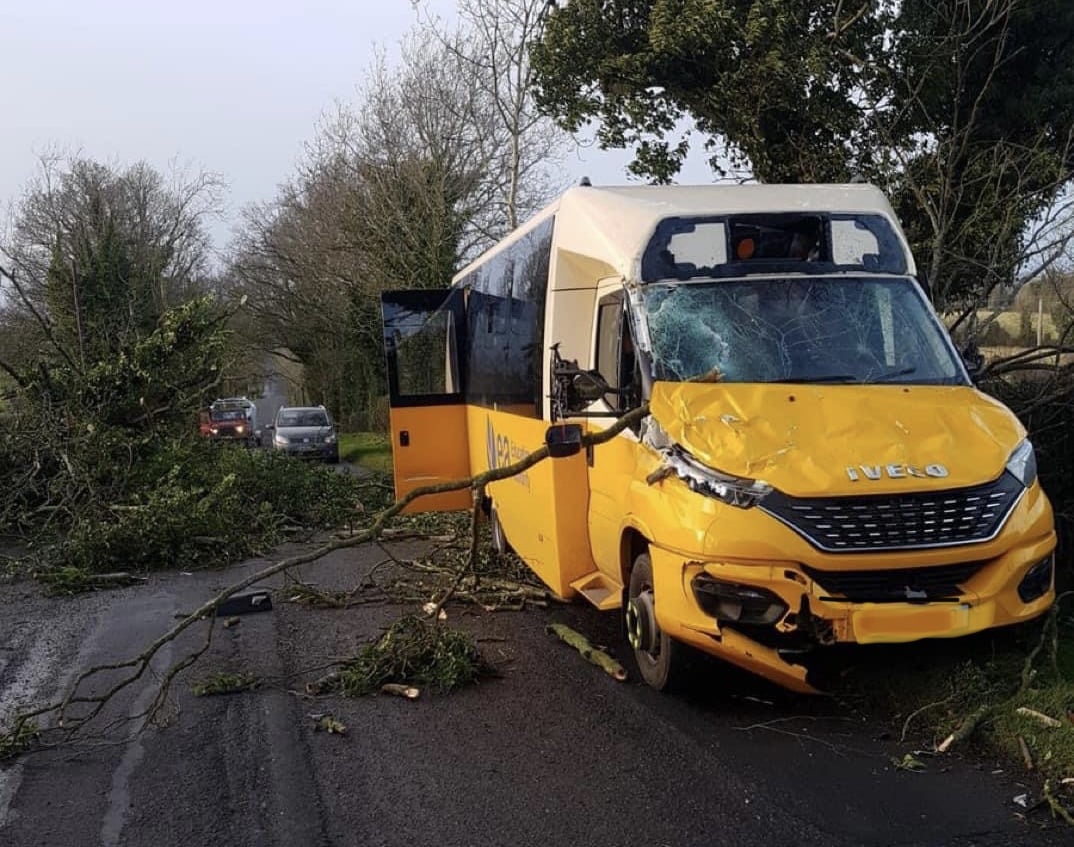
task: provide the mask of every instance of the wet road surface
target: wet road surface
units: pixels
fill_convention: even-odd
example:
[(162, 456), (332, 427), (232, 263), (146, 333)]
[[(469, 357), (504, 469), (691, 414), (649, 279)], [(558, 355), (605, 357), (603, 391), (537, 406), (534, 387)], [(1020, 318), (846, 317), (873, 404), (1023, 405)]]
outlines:
[[(1027, 789), (991, 766), (953, 756), (919, 774), (897, 770), (891, 762), (909, 747), (877, 739), (877, 729), (810, 701), (779, 697), (774, 705), (745, 699), (738, 684), (719, 683), (678, 698), (659, 694), (635, 682), (616, 683), (544, 632), (549, 620), (565, 621), (622, 656), (615, 618), (578, 605), (515, 613), (449, 609), (453, 624), (473, 631), (503, 675), (448, 696), (425, 694), (414, 702), (388, 697), (311, 700), (301, 695), (304, 681), (324, 672), (307, 670), (349, 654), (398, 616), (399, 607), (371, 606), (321, 612), (277, 601), (272, 612), (245, 615), (238, 626), (217, 629), (211, 650), (177, 683), (161, 724), (134, 736), (118, 734), (82, 746), (38, 753), (0, 769), (0, 844), (9, 847), (36, 845), (284, 845), (542, 845), (1069, 845), (1074, 838), (1045, 817), (1021, 820), (1011, 798)], [(32, 583), (0, 586), (0, 718), (17, 706), (54, 696), (72, 676), (72, 668), (129, 657), (174, 623), (176, 613), (191, 610), (257, 563), (217, 572), (156, 575), (144, 586), (67, 599), (45, 598)], [(302, 568), (302, 576), (324, 588), (351, 588), (384, 553), (360, 548)], [(217, 670), (252, 672), (275, 683), (263, 691), (222, 697), (194, 698), (191, 682)], [(148, 676), (114, 707), (111, 717), (137, 714), (150, 703), (155, 688)], [(311, 714), (330, 712), (349, 727), (345, 737), (316, 732)], [(160, 655), (160, 666), (201, 643), (198, 628)]]

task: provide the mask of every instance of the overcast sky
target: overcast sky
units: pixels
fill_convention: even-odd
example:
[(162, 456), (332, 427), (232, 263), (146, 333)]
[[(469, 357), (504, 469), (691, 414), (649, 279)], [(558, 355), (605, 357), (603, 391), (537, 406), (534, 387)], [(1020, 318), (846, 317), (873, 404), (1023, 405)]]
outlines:
[[(414, 22), (415, 14), (409, 0), (0, 0), (0, 70), (0, 206), (6, 209), (34, 173), (38, 154), (54, 146), (124, 165), (142, 159), (164, 171), (172, 160), (221, 174), (229, 186), (227, 219), (212, 228), (218, 247), (223, 247), (238, 210), (250, 202), (271, 199), (278, 183), (290, 174), (322, 112), (338, 100), (351, 100), (378, 47), (392, 49)], [(573, 154), (563, 166), (570, 181), (586, 173), (598, 184), (625, 183), (626, 152), (603, 153), (590, 149)], [(429, 6), (443, 15), (453, 17), (455, 0), (431, 0)], [(683, 179), (706, 180), (705, 170), (695, 164)]]

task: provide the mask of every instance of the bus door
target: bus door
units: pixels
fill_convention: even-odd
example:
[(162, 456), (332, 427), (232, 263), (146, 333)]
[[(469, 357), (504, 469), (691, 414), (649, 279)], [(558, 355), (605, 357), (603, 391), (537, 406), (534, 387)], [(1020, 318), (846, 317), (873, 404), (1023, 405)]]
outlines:
[[(628, 506), (627, 497), (636, 467), (638, 446), (635, 434), (628, 430), (612, 440), (591, 449), (587, 456), (590, 495), (588, 520), (590, 544), (594, 561), (603, 577), (598, 583), (603, 595), (583, 588), (583, 593), (601, 609), (618, 606), (620, 586), (620, 532)], [(641, 387), (623, 292), (619, 290), (602, 297), (598, 300), (595, 367), (613, 391), (589, 408), (588, 424), (591, 431), (607, 428), (622, 414), (641, 403)]]
[[(470, 467), (462, 368), (465, 334), (464, 290), (460, 289), (414, 290), (384, 292), (381, 299), (390, 407), (390, 421), (395, 493), (397, 499), (417, 488), (470, 477)], [(406, 512), (441, 511), (471, 508), (471, 492), (468, 488), (421, 497), (407, 507)]]

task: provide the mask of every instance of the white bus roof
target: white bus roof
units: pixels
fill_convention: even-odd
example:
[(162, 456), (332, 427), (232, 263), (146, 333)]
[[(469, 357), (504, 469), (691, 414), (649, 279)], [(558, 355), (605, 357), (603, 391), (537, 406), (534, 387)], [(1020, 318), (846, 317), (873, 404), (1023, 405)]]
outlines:
[[(596, 260), (628, 279), (638, 278), (642, 253), (659, 222), (666, 218), (680, 216), (692, 217), (769, 212), (869, 213), (883, 215), (892, 223), (906, 254), (909, 273), (915, 272), (910, 250), (893, 211), (883, 192), (869, 184), (758, 184), (737, 185), (715, 184), (709, 185), (631, 186), (579, 186), (568, 189), (553, 203), (477, 260), (475, 265), (507, 246), (551, 213), (557, 217), (555, 247)], [(458, 275), (458, 280), (472, 268), (471, 264)]]
[(866, 213), (880, 214), (888, 218), (900, 236), (909, 261), (910, 252), (887, 198), (874, 186), (866, 184), (827, 185), (809, 184), (776, 185), (751, 184), (747, 185), (580, 187), (569, 189), (560, 199), (557, 217), (557, 247), (601, 259), (627, 278), (637, 278), (641, 255), (659, 222), (669, 217), (775, 212)]

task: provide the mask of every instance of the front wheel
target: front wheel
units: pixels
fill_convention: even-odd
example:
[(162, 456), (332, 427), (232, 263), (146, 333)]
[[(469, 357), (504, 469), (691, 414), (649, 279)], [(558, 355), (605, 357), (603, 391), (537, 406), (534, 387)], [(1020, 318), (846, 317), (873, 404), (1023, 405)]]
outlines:
[(635, 560), (630, 576), (625, 607), (625, 630), (641, 676), (648, 685), (661, 691), (679, 688), (688, 674), (688, 648), (673, 639), (660, 629), (656, 622), (652, 567), (649, 553), (641, 553)]

